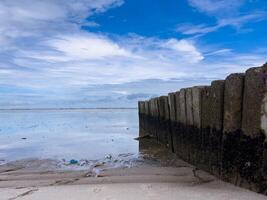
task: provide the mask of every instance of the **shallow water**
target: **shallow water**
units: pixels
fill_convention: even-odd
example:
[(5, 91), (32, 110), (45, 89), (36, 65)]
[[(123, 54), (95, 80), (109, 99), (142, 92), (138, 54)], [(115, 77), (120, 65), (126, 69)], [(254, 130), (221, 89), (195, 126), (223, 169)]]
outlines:
[(30, 159), (34, 158), (43, 159), (53, 159), (68, 162), (72, 159), (78, 160), (78, 161), (111, 159), (117, 157), (138, 157), (139, 148), (138, 141), (133, 139), (138, 136), (138, 115), (136, 109), (86, 109), (84, 110), (12, 110), (0, 111), (0, 157), (1, 163), (24, 159)]

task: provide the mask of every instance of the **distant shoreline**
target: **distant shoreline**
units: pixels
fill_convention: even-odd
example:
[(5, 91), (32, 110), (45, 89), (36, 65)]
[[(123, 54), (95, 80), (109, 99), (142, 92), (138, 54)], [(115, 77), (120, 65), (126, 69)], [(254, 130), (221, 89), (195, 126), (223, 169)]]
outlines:
[(108, 108), (102, 107), (104, 108), (12, 108), (0, 109), (0, 111), (23, 111), (40, 110), (45, 110), (43, 111), (52, 110), (128, 110), (130, 109), (135, 110), (138, 108)]

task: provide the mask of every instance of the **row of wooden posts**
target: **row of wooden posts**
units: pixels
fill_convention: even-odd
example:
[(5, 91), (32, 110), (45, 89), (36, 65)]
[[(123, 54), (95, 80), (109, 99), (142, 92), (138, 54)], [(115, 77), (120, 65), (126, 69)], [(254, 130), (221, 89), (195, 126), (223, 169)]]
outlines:
[(139, 112), (140, 136), (151, 135), (159, 142), (166, 145), (171, 151), (175, 153), (182, 159), (225, 180), (240, 186), (259, 192), (263, 193), (267, 192), (267, 144), (266, 140), (267, 132), (267, 63), (261, 67), (250, 68), (244, 73), (238, 73), (229, 75), (225, 80), (217, 80), (212, 82), (210, 86), (197, 86), (170, 93), (166, 96), (162, 96), (139, 102)]

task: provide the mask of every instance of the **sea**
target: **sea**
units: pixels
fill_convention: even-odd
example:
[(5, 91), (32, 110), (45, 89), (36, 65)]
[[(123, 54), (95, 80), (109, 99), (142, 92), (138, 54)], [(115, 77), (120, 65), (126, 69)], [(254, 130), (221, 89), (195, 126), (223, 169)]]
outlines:
[(103, 109), (12, 109), (0, 110), (0, 166), (8, 166), (45, 170), (66, 170), (82, 170), (97, 166), (103, 166), (109, 168), (129, 167), (138, 166), (146, 164), (150, 165), (172, 165), (176, 160), (174, 155), (169, 154), (166, 148), (158, 143), (154, 140), (137, 140), (139, 133), (138, 110), (134, 108), (126, 108), (120, 109), (116, 108), (105, 108)]
[(138, 114), (137, 109), (33, 109), (24, 109), (19, 110), (0, 110), (0, 159), (2, 163), (16, 160), (37, 158), (42, 159), (75, 160), (79, 160), (83, 159), (90, 160), (95, 160), (102, 159), (106, 157), (116, 157), (119, 155), (137, 155), (139, 150), (138, 140), (134, 140), (138, 135)]

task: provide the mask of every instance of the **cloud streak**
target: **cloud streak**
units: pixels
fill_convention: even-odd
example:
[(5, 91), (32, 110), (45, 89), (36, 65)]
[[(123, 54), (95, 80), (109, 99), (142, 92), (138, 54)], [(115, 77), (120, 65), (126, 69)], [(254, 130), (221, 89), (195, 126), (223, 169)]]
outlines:
[(233, 15), (245, 2), (245, 0), (203, 0), (188, 0), (190, 5), (195, 8), (199, 10), (201, 12), (203, 12), (210, 15), (220, 16), (229, 15)]
[(246, 13), (239, 12), (239, 10), (245, 2), (244, 0), (238, 0), (234, 1), (230, 0), (218, 0), (214, 1), (208, 0), (188, 0), (191, 6), (198, 10), (198, 11), (216, 19), (218, 21), (214, 25), (200, 24), (181, 24), (177, 25), (176, 31), (181, 33), (185, 35), (196, 35), (200, 36), (204, 35), (208, 33), (215, 32), (224, 27), (231, 27), (235, 29), (235, 30), (239, 30), (247, 24), (251, 22), (255, 23), (256, 22), (263, 21), (267, 19), (266, 11), (259, 10)]
[[(51, 38), (38, 44), (31, 44), (31, 48), (25, 48), (21, 47), (12, 55), (14, 68), (10, 67), (9, 82), (7, 77), (4, 81), (12, 84), (14, 77), (24, 80), (16, 84), (27, 87), (32, 84), (36, 87), (42, 88), (46, 87), (71, 86), (97, 84), (118, 84), (133, 81), (155, 78), (167, 79), (175, 77), (184, 76), (182, 69), (184, 65), (189, 66), (197, 63), (204, 59), (202, 54), (193, 43), (193, 41), (172, 39), (161, 40), (156, 38), (147, 38), (135, 36), (129, 36), (120, 38), (120, 42), (113, 41), (106, 36), (99, 34), (87, 33), (80, 31), (73, 35), (63, 35)], [(30, 82), (25, 77), (32, 77)], [(30, 71), (26, 68), (30, 65)], [(176, 65), (180, 63), (181, 68)]]

